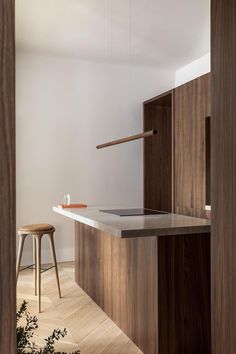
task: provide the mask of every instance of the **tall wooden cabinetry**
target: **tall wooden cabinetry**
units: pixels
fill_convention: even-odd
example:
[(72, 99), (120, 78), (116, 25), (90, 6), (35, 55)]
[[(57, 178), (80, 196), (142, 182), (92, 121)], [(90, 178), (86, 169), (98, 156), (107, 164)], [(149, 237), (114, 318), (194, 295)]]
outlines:
[(208, 217), (205, 210), (207, 191), (207, 148), (206, 121), (211, 115), (210, 99), (211, 94), (210, 85), (210, 74), (206, 74), (171, 91), (148, 101), (144, 102), (144, 131), (152, 129), (158, 129), (158, 134), (150, 139), (146, 139), (144, 143), (144, 203), (145, 207), (199, 217)]
[(212, 226), (212, 242), (211, 247), (212, 255), (211, 259), (212, 279), (212, 354), (236, 354), (236, 337), (235, 333), (236, 325), (236, 217), (235, 213), (236, 205), (236, 94), (236, 4), (235, 0), (212, 0), (211, 8), (212, 14), (211, 28), (212, 68), (212, 83), (213, 87), (212, 108), (212, 202), (212, 211), (213, 215)]
[[(210, 75), (209, 73), (159, 96), (144, 102), (144, 131), (157, 129), (158, 134), (144, 141), (144, 207), (186, 215), (200, 217), (208, 217), (205, 207), (209, 202), (210, 196), (209, 186), (210, 164), (210, 130), (211, 102)], [(211, 339), (210, 334), (211, 324), (210, 285), (210, 234), (192, 235), (187, 239), (180, 235), (176, 235), (172, 237), (159, 237), (158, 242), (158, 269), (166, 269), (158, 275), (158, 296), (159, 300), (158, 339), (159, 352), (169, 354), (186, 353), (211, 354)], [(188, 279), (189, 274), (193, 275), (192, 280)], [(192, 272), (193, 264), (197, 265)], [(199, 284), (195, 283), (199, 276)], [(189, 258), (184, 260), (183, 256)]]

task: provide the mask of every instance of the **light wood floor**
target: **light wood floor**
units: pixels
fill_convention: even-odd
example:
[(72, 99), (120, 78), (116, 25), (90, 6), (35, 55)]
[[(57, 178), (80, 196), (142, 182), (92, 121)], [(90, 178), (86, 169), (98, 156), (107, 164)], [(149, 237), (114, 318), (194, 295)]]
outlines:
[(23, 299), (28, 301), (28, 308), (31, 314), (36, 314), (39, 320), (39, 328), (35, 333), (34, 341), (41, 346), (46, 338), (51, 333), (54, 328), (67, 328), (68, 334), (56, 347), (58, 351), (65, 351), (70, 352), (80, 348), (82, 354), (116, 354), (120, 353), (125, 354), (143, 354), (136, 346), (112, 321), (91, 299), (74, 281), (74, 265), (71, 263), (63, 263), (59, 264), (59, 272), (62, 295), (62, 299), (59, 300), (54, 272), (54, 268), (42, 274), (42, 314), (37, 314), (37, 298), (34, 294), (33, 283), (33, 270), (25, 270), (20, 272), (17, 289), (17, 302), (19, 307)]

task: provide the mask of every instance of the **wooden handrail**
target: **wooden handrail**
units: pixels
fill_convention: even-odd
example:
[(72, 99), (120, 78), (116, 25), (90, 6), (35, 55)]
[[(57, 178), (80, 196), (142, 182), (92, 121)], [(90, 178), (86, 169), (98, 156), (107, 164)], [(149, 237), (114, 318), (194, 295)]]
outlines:
[(97, 149), (99, 149), (115, 145), (124, 143), (135, 140), (152, 136), (157, 134), (157, 130), (156, 129), (154, 130), (149, 131), (134, 135), (120, 139), (112, 141), (102, 144), (96, 146)]

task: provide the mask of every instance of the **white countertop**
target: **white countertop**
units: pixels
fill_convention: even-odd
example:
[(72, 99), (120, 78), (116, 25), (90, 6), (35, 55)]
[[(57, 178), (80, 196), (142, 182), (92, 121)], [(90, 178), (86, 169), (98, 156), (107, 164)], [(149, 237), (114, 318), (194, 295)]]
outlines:
[(64, 209), (56, 207), (53, 207), (53, 211), (57, 213), (100, 230), (107, 232), (115, 236), (123, 238), (129, 238), (151, 236), (162, 236), (183, 234), (210, 233), (210, 220), (174, 214), (144, 215), (145, 216), (122, 216), (122, 217), (115, 215), (101, 212), (102, 209), (115, 209), (115, 207), (106, 207), (94, 207), (70, 209)]

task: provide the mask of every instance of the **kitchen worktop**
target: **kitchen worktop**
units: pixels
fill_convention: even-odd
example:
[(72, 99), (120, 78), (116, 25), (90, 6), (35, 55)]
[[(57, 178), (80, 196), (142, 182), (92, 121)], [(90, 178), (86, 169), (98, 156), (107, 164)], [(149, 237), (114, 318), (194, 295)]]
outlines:
[(56, 207), (53, 207), (53, 211), (57, 213), (79, 222), (109, 233), (114, 236), (122, 238), (129, 238), (151, 236), (160, 236), (192, 234), (209, 233), (210, 231), (210, 221), (205, 219), (198, 218), (169, 213), (169, 214), (134, 216), (125, 216), (121, 217), (116, 215), (105, 213), (98, 210), (113, 209), (110, 207), (94, 207), (70, 209), (64, 209)]

